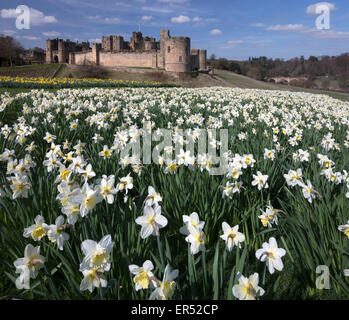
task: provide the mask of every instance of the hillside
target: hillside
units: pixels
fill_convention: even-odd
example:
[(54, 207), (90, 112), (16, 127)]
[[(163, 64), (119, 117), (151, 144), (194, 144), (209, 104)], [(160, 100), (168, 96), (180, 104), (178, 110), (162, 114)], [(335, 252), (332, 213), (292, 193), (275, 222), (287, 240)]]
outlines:
[(184, 74), (179, 78), (170, 75), (162, 70), (156, 70), (148, 68), (130, 68), (122, 67), (104, 68), (93, 66), (62, 65), (56, 64), (45, 64), (43, 65), (38, 65), (8, 68), (0, 68), (0, 76), (15, 76), (61, 78), (67, 77), (78, 78), (107, 78), (124, 80), (145, 81), (154, 81), (170, 83), (175, 83), (187, 88), (209, 87), (218, 86), (256, 89), (289, 91), (300, 92), (305, 92), (317, 94), (325, 94), (344, 101), (349, 101), (349, 94), (345, 93), (315, 89), (310, 89), (276, 84), (255, 80), (251, 78), (228, 71), (220, 70), (215, 70), (215, 75), (200, 74), (196, 78), (188, 74)]

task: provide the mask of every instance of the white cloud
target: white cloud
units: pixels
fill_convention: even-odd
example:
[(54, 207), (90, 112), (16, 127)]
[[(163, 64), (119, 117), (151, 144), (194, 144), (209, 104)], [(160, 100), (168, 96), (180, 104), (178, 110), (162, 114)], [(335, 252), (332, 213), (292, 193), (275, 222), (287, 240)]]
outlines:
[(117, 17), (112, 17), (114, 18), (105, 18), (104, 21), (109, 24), (119, 24), (121, 23), (121, 19)]
[(29, 40), (35, 41), (40, 40), (41, 40), (41, 38), (33, 36), (23, 36), (22, 38)]
[(86, 18), (89, 20), (97, 20), (101, 18), (101, 16), (99, 15), (95, 15), (97, 16), (87, 16)]
[(245, 42), (242, 40), (230, 40), (226, 42), (229, 44), (240, 44)]
[(315, 29), (310, 29), (306, 31), (306, 32), (310, 34), (313, 38), (323, 40), (339, 40), (337, 39), (345, 40), (349, 41), (349, 32), (338, 31), (332, 30), (320, 30), (313, 28)]
[(153, 17), (151, 16), (142, 16), (142, 19), (140, 20), (145, 21), (149, 21), (153, 19)]
[(61, 34), (60, 32), (52, 31), (50, 32), (42, 32), (43, 35), (49, 37), (56, 37), (61, 35)]
[(195, 17), (191, 20), (194, 22), (199, 22), (203, 20), (203, 19), (199, 17)]
[(307, 29), (304, 25), (300, 24), (289, 24), (285, 25), (280, 25), (270, 26), (266, 28), (267, 30), (276, 31), (287, 31), (296, 32), (303, 31)]
[(171, 22), (176, 23), (184, 23), (189, 22), (192, 20), (187, 16), (185, 16), (181, 15), (177, 17), (172, 17), (171, 20)]
[(4, 31), (0, 31), (0, 34), (2, 34), (6, 36), (11, 36), (17, 33), (16, 31), (12, 30), (2, 30)]
[(250, 24), (250, 26), (255, 27), (265, 27), (265, 24), (263, 23), (252, 23), (254, 24)]
[(335, 4), (328, 2), (318, 2), (318, 3), (308, 6), (306, 10), (306, 13), (310, 15), (317, 15), (316, 11), (316, 7), (322, 5), (324, 5), (328, 7), (330, 11), (336, 10)]
[(141, 9), (145, 11), (148, 11), (160, 13), (170, 13), (174, 11), (170, 9), (168, 9), (156, 7), (143, 6)]
[(336, 40), (340, 39), (345, 40), (349, 40), (349, 32), (344, 31), (330, 30), (322, 30), (314, 28), (310, 28), (305, 26), (301, 24), (291, 24), (287, 25), (282, 25), (270, 26), (266, 28), (267, 30), (278, 31), (285, 31), (298, 32), (302, 34), (306, 34), (315, 39), (326, 40)]
[[(33, 8), (30, 8), (30, 24), (37, 26), (43, 24), (53, 23), (57, 23), (56, 17), (52, 16), (45, 16), (43, 12), (40, 11)], [(16, 13), (16, 9), (3, 9), (0, 11), (0, 15), (2, 18), (9, 19), (15, 19), (21, 13)]]
[(218, 35), (222, 34), (222, 31), (218, 29), (214, 29), (210, 31), (210, 34), (213, 35)]

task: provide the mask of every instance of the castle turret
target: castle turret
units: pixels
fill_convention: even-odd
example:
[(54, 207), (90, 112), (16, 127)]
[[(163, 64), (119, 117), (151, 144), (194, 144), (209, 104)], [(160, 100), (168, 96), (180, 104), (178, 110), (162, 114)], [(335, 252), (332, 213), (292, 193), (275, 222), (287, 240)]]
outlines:
[(46, 63), (52, 63), (53, 61), (53, 56), (52, 49), (53, 51), (52, 44), (52, 40), (46, 40)]
[(166, 41), (165, 58), (165, 70), (173, 72), (183, 72), (190, 71), (191, 67), (190, 52), (190, 38), (186, 37), (171, 37)]
[(199, 70), (207, 70), (207, 50), (199, 50)]
[(170, 37), (170, 33), (168, 29), (161, 29), (160, 32), (160, 52), (159, 63), (159, 67), (164, 68), (165, 68), (165, 57), (166, 47), (166, 43)]
[(59, 39), (58, 42), (58, 62), (60, 63), (64, 63), (66, 62), (65, 51), (65, 42), (61, 39)]
[(92, 61), (95, 65), (99, 65), (99, 54), (101, 46), (99, 43), (93, 43), (92, 46)]

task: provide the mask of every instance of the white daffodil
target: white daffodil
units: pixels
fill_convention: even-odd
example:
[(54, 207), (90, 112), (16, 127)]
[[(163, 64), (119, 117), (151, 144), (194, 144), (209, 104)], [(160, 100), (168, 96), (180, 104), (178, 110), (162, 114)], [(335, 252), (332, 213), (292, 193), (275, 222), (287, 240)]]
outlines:
[(303, 183), (300, 184), (301, 188), (302, 186), (303, 197), (307, 199), (309, 203), (312, 203), (312, 200), (316, 198), (316, 194), (320, 194), (315, 190), (314, 189), (310, 181), (311, 180), (307, 180), (307, 185), (306, 185)]
[(129, 265), (129, 271), (136, 276), (133, 279), (135, 286), (136, 291), (140, 290), (141, 289), (148, 289), (150, 284), (152, 283), (154, 287), (157, 287), (157, 284), (155, 280), (154, 281), (154, 276), (152, 272), (151, 272), (154, 268), (153, 264), (150, 260), (146, 260), (140, 268), (138, 265)]
[(68, 202), (65, 206), (62, 207), (61, 212), (67, 216), (67, 220), (69, 224), (74, 225), (77, 221), (80, 214), (80, 208), (79, 204), (73, 204)]
[(261, 190), (263, 188), (268, 188), (269, 186), (267, 182), (268, 178), (268, 175), (264, 175), (259, 171), (257, 171), (257, 175), (253, 175), (254, 180), (252, 182), (252, 186), (258, 186), (258, 190)]
[(167, 225), (168, 221), (165, 217), (161, 215), (161, 206), (155, 206), (155, 209), (150, 206), (145, 206), (144, 209), (144, 215), (139, 217), (134, 221), (138, 224), (142, 226), (141, 231), (141, 238), (144, 239), (150, 236), (151, 235), (157, 235), (159, 234), (159, 230)]
[(19, 258), (13, 262), (16, 269), (16, 273), (20, 273), (20, 276), (16, 280), (16, 285), (17, 289), (30, 289), (30, 278), (35, 279), (37, 276), (40, 269), (44, 267), (45, 259), (40, 253), (40, 246), (34, 247), (30, 244), (28, 244), (25, 249), (23, 258)]
[(264, 227), (267, 227), (271, 228), (273, 223), (278, 224), (278, 219), (277, 215), (279, 212), (283, 212), (283, 211), (278, 209), (274, 209), (270, 204), (267, 207), (266, 211), (263, 211), (261, 208), (260, 210), (262, 213), (263, 214), (257, 217), (261, 220), (261, 221)]
[(77, 169), (77, 172), (83, 176), (84, 176), (86, 182), (89, 178), (90, 179), (96, 176), (96, 173), (93, 171), (92, 166), (91, 164), (88, 164), (84, 169), (80, 168)]
[(125, 190), (125, 194), (127, 194), (129, 190), (133, 188), (133, 179), (130, 175), (130, 172), (126, 177), (122, 177), (116, 187), (117, 190), (120, 191)]
[(342, 232), (349, 238), (349, 221), (347, 221), (347, 224), (338, 226), (338, 230)]
[(239, 246), (237, 247), (241, 248), (241, 242), (245, 241), (245, 235), (242, 233), (238, 232), (239, 226), (237, 225), (232, 228), (231, 228), (229, 224), (225, 222), (222, 222), (222, 227), (224, 234), (219, 237), (222, 239), (226, 242), (226, 247), (228, 251), (231, 251), (234, 245)]
[(158, 205), (158, 203), (162, 201), (162, 198), (159, 193), (158, 194), (152, 186), (149, 186), (148, 189), (148, 195), (146, 199), (145, 200), (145, 205), (147, 206)]
[(278, 248), (277, 243), (274, 237), (270, 237), (269, 242), (264, 242), (261, 249), (256, 250), (256, 258), (262, 261), (262, 262), (266, 261), (270, 274), (273, 274), (275, 270), (281, 271), (283, 268), (283, 263), (281, 259), (286, 253), (285, 249), (281, 248)]
[(266, 160), (274, 160), (275, 158), (275, 151), (274, 149), (270, 150), (266, 148), (265, 147), (264, 158)]
[(99, 155), (103, 157), (105, 159), (110, 158), (112, 154), (112, 152), (108, 147), (107, 145), (104, 145), (103, 149), (100, 153), (99, 151)]
[(103, 175), (101, 180), (96, 183), (98, 183), (97, 188), (99, 193), (100, 193), (104, 200), (106, 200), (108, 204), (112, 204), (114, 201), (114, 196), (117, 192), (117, 190), (114, 186), (115, 180), (115, 176), (113, 175), (108, 176), (104, 175)]
[(247, 278), (242, 275), (240, 275), (239, 280), (239, 284), (234, 285), (232, 289), (233, 295), (240, 300), (256, 300), (257, 295), (261, 296), (266, 292), (262, 288), (258, 286), (259, 278), (259, 277), (258, 273), (255, 273), (248, 278)]
[(204, 221), (200, 221), (199, 218), (198, 214), (196, 212), (192, 212), (190, 216), (184, 215), (182, 217), (185, 225), (180, 228), (179, 231), (182, 234), (188, 236), (190, 233), (188, 229), (188, 226), (189, 224), (196, 228), (200, 230), (203, 230), (205, 223)]
[(159, 285), (153, 292), (149, 298), (149, 300), (166, 300), (170, 299), (173, 295), (175, 289), (176, 283), (174, 279), (178, 277), (178, 270), (173, 270), (171, 273), (170, 267), (171, 266), (167, 265), (164, 271), (163, 281), (158, 284)]
[(288, 174), (284, 174), (284, 177), (286, 181), (287, 185), (293, 187), (297, 185), (301, 185), (302, 183), (302, 169), (300, 168), (295, 171), (293, 170), (289, 170)]
[(80, 213), (82, 217), (86, 216), (90, 211), (94, 209), (97, 204), (98, 203), (102, 200), (102, 196), (101, 195), (98, 191), (92, 189), (86, 181), (81, 190), (81, 193), (76, 192), (72, 192), (74, 195), (71, 196), (69, 200), (71, 203), (80, 205)]
[(48, 230), (47, 234), (50, 241), (57, 244), (58, 247), (62, 252), (63, 248), (64, 241), (69, 240), (69, 234), (63, 231), (68, 225), (64, 225), (64, 216), (60, 216), (56, 218), (55, 223), (56, 224), (50, 225), (48, 226)]
[(87, 240), (83, 241), (81, 245), (81, 249), (85, 255), (83, 260), (80, 266), (80, 271), (95, 269), (101, 272), (105, 271), (109, 271), (110, 267), (110, 254), (114, 244), (112, 240), (110, 235), (105, 235), (98, 243), (92, 240)]
[(24, 229), (23, 237), (28, 238), (30, 235), (34, 241), (36, 241), (40, 240), (47, 234), (49, 227), (45, 222), (44, 218), (42, 216), (38, 215), (37, 215), (34, 220), (35, 224), (29, 227)]
[(88, 290), (92, 293), (95, 287), (105, 287), (107, 286), (107, 282), (106, 280), (100, 271), (96, 268), (88, 270), (83, 270), (82, 272), (84, 276), (84, 277), (80, 285), (80, 291), (83, 291)]
[(46, 134), (44, 138), (43, 139), (47, 141), (45, 142), (52, 143), (56, 138), (57, 137), (47, 132), (46, 133)]
[(19, 197), (27, 198), (28, 196), (28, 192), (30, 188), (31, 184), (28, 181), (28, 177), (29, 176), (16, 173), (15, 176), (10, 176), (12, 177), (7, 178), (11, 183), (10, 187), (13, 193), (12, 198), (15, 199)]
[(203, 231), (195, 227), (190, 223), (188, 223), (187, 226), (189, 233), (189, 234), (185, 239), (187, 242), (191, 244), (190, 249), (192, 254), (194, 255), (200, 251), (204, 251), (205, 249), (205, 235)]

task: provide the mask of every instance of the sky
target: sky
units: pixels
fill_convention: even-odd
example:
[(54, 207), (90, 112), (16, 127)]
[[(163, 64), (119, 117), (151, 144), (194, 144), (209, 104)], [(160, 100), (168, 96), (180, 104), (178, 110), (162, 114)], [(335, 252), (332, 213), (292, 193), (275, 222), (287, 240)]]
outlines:
[[(127, 41), (134, 31), (141, 31), (144, 36), (151, 36), (159, 40), (161, 28), (169, 29), (172, 36), (187, 36), (191, 38), (191, 46), (200, 49), (207, 49), (209, 57), (213, 53), (218, 57), (237, 60), (244, 60), (250, 57), (266, 56), (270, 58), (279, 58), (288, 59), (301, 56), (338, 55), (349, 51), (349, 0), (338, 0), (334, 2), (320, 2), (304, 0), (156, 0), (43, 0), (18, 1), (14, 0), (1, 0), (0, 9), (0, 34), (10, 35), (20, 41), (27, 49), (37, 46), (45, 48), (47, 38), (59, 38), (82, 42), (88, 40), (92, 42), (100, 42), (103, 35), (122, 35)], [(16, 29), (16, 21), (19, 14), (15, 10), (20, 4), (29, 7), (30, 17), (29, 29)], [(328, 29), (321, 29), (316, 21), (326, 14), (316, 13), (316, 7), (321, 4), (326, 6), (328, 15), (319, 22)]]

